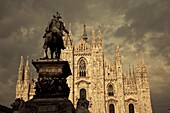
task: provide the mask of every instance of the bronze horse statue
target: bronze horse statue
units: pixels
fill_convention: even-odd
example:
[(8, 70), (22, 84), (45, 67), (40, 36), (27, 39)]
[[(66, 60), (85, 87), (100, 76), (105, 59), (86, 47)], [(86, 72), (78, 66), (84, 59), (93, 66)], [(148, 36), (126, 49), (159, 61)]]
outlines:
[[(53, 59), (54, 58), (53, 55), (55, 52), (55, 59), (59, 60), (60, 59), (61, 49), (65, 50), (63, 49), (65, 49), (64, 44), (62, 37), (63, 36), (65, 35), (61, 34), (50, 32), (46, 32), (44, 36), (42, 37), (45, 38), (45, 42), (43, 46), (43, 47), (45, 50), (45, 58), (42, 59), (48, 59), (48, 47), (50, 49), (51, 59)], [(68, 36), (70, 39), (69, 35)]]
[(53, 20), (52, 18), (48, 25), (45, 31), (46, 31), (46, 32), (43, 37), (44, 39), (45, 37), (45, 42), (43, 47), (45, 50), (45, 54), (46, 54), (45, 58), (42, 59), (48, 59), (47, 51), (49, 47), (50, 48), (51, 54), (51, 59), (53, 59), (53, 55), (55, 51), (55, 58), (59, 60), (60, 59), (61, 49), (65, 49), (64, 44), (62, 37), (63, 36), (63, 32), (64, 30), (67, 34), (68, 35), (69, 33), (67, 29), (65, 27), (63, 22), (59, 20), (62, 18), (58, 12), (54, 15), (53, 16)]
[(44, 36), (43, 38), (45, 38), (45, 42), (43, 47), (45, 50), (45, 58), (43, 59), (48, 59), (48, 47), (50, 49), (51, 59), (53, 59), (53, 56), (54, 52), (57, 52), (57, 47), (59, 49), (57, 46), (57, 37), (55, 35), (54, 36), (52, 32), (47, 32)]

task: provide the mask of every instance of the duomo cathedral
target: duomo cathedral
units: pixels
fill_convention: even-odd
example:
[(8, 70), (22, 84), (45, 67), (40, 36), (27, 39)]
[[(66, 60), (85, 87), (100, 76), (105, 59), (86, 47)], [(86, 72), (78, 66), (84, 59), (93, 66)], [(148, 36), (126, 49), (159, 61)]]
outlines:
[[(84, 26), (84, 31), (82, 37), (76, 42), (72, 43), (72, 39), (73, 37), (70, 29), (69, 32), (70, 38), (63, 37), (64, 42), (66, 49), (62, 51), (61, 59), (69, 61), (70, 66), (72, 73), (68, 78), (67, 82), (70, 88), (69, 98), (76, 108), (78, 100), (82, 94), (89, 102), (89, 109), (90, 113), (152, 113), (152, 110), (150, 94), (150, 88), (148, 78), (147, 70), (144, 61), (140, 64), (137, 56), (137, 62), (135, 66), (129, 68), (128, 72), (124, 72), (122, 63), (120, 47), (117, 44), (113, 58), (115, 60), (112, 62), (106, 58), (102, 44), (102, 34), (99, 29), (99, 32), (92, 31), (91, 41), (87, 35), (85, 25)], [(24, 63), (24, 59), (21, 55), (21, 60), (18, 73), (18, 78), (16, 86), (16, 98), (22, 98), (26, 101), (32, 99), (35, 92), (35, 83), (36, 79), (32, 77), (32, 73), (30, 70), (30, 65), (28, 59)]]

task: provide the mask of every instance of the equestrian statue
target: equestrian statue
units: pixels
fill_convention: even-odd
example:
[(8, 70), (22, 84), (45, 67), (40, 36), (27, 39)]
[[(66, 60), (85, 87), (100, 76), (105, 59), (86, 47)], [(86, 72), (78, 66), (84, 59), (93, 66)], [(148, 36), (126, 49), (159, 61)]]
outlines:
[(54, 15), (53, 16), (53, 20), (52, 18), (48, 25), (45, 31), (45, 33), (43, 37), (44, 39), (45, 37), (45, 41), (43, 46), (45, 53), (45, 57), (43, 58), (39, 58), (42, 59), (49, 59), (48, 56), (48, 48), (50, 49), (51, 55), (51, 59), (53, 59), (54, 58), (53, 55), (55, 52), (55, 59), (59, 59), (58, 60), (60, 59), (61, 49), (65, 50), (63, 49), (65, 49), (64, 44), (62, 37), (64, 36), (63, 33), (63, 31), (67, 33), (68, 37), (69, 36), (69, 32), (68, 31), (65, 27), (63, 23), (60, 19), (62, 19), (62, 18), (58, 12)]

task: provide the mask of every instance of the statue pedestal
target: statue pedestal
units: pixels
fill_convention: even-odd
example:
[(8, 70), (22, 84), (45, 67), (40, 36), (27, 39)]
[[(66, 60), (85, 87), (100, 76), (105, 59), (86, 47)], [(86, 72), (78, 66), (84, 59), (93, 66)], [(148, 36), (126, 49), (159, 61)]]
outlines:
[(70, 75), (71, 75), (71, 72), (68, 61), (64, 61), (50, 60), (40, 60), (36, 61), (32, 61), (32, 63), (36, 69), (38, 74), (38, 82), (36, 84), (36, 90), (34, 98), (55, 98), (59, 97), (68, 98), (70, 90), (70, 89), (67, 84), (66, 78)]
[(75, 113), (75, 110), (73, 105), (69, 99), (68, 101), (69, 91), (70, 93), (70, 88), (68, 87), (66, 78), (70, 75), (71, 75), (71, 72), (68, 61), (47, 60), (46, 60), (35, 60), (37, 61), (32, 61), (32, 63), (36, 69), (38, 74), (38, 80), (36, 83), (36, 88), (35, 86), (36, 91), (34, 96), (33, 99), (26, 102), (25, 103), (22, 109), (17, 112), (21, 113)]
[(29, 101), (25, 103), (25, 106), (18, 112), (21, 113), (75, 113), (75, 110), (73, 105), (70, 100), (69, 100), (66, 98), (43, 98), (38, 99), (34, 99), (30, 100)]

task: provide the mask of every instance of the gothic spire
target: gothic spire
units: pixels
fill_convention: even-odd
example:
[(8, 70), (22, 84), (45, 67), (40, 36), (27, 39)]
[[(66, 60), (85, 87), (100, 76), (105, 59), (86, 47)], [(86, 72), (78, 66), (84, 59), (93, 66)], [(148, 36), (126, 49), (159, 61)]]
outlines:
[(129, 74), (131, 78), (131, 66), (129, 64)]
[(133, 76), (135, 76), (135, 69), (133, 64)]
[(87, 36), (86, 29), (86, 25), (84, 23), (84, 27), (83, 38), (86, 42), (87, 40)]
[(23, 56), (21, 56), (20, 65), (19, 69), (20, 67), (21, 69), (24, 65), (24, 60)]
[(144, 56), (144, 52), (142, 50), (142, 65), (145, 65)]
[(86, 29), (86, 25), (84, 23), (84, 29), (83, 36), (87, 36)]
[(141, 73), (142, 83), (143, 81), (143, 87), (147, 88), (149, 84), (148, 81), (147, 72), (144, 60), (144, 52), (142, 50), (142, 60)]
[(138, 54), (136, 51), (136, 64), (139, 65), (139, 61)]
[(29, 79), (29, 60), (28, 62), (29, 57), (27, 56), (26, 64), (25, 69), (25, 74), (23, 75), (25, 75), (24, 79), (27, 80)]
[(69, 33), (67, 43), (69, 49), (71, 49), (72, 43), (72, 37), (71, 26), (71, 22), (69, 25)]
[(117, 71), (117, 74), (121, 77), (123, 77), (122, 70), (122, 64), (120, 50), (118, 45), (116, 51), (115, 55), (115, 59)]
[(117, 47), (116, 45), (117, 50), (119, 50), (119, 46), (117, 42)]
[(116, 56), (116, 61), (118, 64), (118, 61), (121, 65), (121, 55), (119, 45), (117, 43)]
[(139, 73), (140, 71), (139, 60), (138, 53), (136, 51), (136, 73)]
[(26, 70), (29, 70), (29, 61), (28, 63), (29, 56), (27, 56), (26, 66)]
[(98, 47), (101, 48), (102, 48), (102, 35), (100, 30), (100, 26), (99, 25), (98, 36)]
[(63, 36), (64, 34), (63, 38), (64, 46), (67, 47), (67, 41), (66, 34), (67, 33), (63, 32)]
[(142, 73), (147, 73), (147, 72), (144, 60), (144, 52), (142, 52), (142, 71), (141, 69)]
[(95, 48), (96, 43), (96, 39), (95, 32), (92, 28), (92, 48)]
[(23, 80), (24, 74), (24, 59), (22, 55), (21, 57), (20, 64), (18, 74), (18, 80)]
[(69, 23), (69, 32), (70, 40), (72, 40), (72, 34), (71, 27), (71, 23)]

